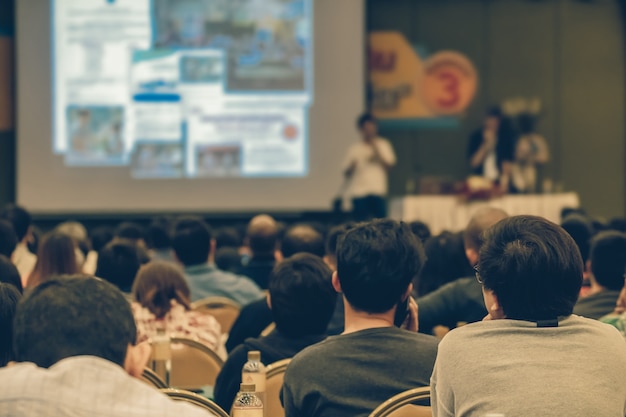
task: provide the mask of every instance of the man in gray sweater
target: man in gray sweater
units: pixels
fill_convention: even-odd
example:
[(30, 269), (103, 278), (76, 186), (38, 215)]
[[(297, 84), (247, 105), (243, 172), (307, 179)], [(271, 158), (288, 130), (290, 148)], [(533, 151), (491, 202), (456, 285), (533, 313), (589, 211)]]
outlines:
[(493, 413), (509, 417), (524, 416), (560, 417), (625, 416), (626, 410), (626, 344), (617, 330), (607, 325), (571, 314), (582, 284), (583, 266), (582, 257), (572, 238), (560, 227), (542, 218), (531, 216), (518, 216), (503, 220), (487, 231), (477, 270), (477, 280), (482, 284), (485, 304), (489, 313), (486, 320), (453, 330), (442, 340), (431, 381), (433, 417), (483, 416)]
[[(333, 276), (333, 285), (338, 292), (343, 294), (345, 309), (345, 330), (341, 335), (330, 337), (323, 342), (308, 348), (296, 355), (286, 371), (282, 395), (286, 417), (366, 417), (380, 404), (391, 397), (406, 390), (428, 385), (437, 352), (437, 338), (417, 333), (417, 305), (409, 296), (412, 289), (411, 282), (424, 264), (423, 248), (407, 225), (388, 220), (379, 220), (357, 226), (343, 235), (337, 247), (337, 271)], [(410, 331), (398, 328), (403, 323)]]

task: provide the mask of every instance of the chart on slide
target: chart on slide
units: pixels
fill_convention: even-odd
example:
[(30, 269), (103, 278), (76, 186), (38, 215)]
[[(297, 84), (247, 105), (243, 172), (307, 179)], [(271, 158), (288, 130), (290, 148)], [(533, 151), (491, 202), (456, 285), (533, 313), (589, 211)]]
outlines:
[(52, 0), (53, 76), (53, 148), (69, 167), (126, 167), (133, 178), (294, 177), (307, 175), (308, 166), (308, 114), (313, 101), (312, 0)]

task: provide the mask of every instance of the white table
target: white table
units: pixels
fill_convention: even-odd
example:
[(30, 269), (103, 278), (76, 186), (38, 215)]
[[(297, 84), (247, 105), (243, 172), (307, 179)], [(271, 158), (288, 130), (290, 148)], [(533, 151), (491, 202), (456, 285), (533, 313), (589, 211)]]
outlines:
[(390, 216), (396, 220), (402, 220), (407, 222), (419, 220), (427, 223), (433, 235), (438, 234), (445, 230), (452, 231), (459, 231), (464, 229), (472, 215), (480, 208), (488, 206), (502, 209), (510, 215), (520, 215), (524, 214), (541, 216), (556, 223), (560, 222), (561, 209), (568, 207), (579, 208), (580, 202), (577, 193), (562, 193), (560, 194), (517, 195), (510, 195), (485, 201), (464, 202), (457, 196), (443, 196), (431, 195), (409, 196), (393, 199), (390, 204)]

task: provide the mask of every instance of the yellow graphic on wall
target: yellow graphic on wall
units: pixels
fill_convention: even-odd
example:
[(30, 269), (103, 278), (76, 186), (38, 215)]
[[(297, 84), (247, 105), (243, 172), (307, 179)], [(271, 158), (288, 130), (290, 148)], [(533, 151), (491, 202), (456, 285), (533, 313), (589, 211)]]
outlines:
[(478, 81), (476, 70), (470, 60), (460, 53), (451, 51), (441, 51), (423, 60), (400, 32), (371, 32), (369, 39), (368, 64), (372, 98), (372, 111), (379, 119), (408, 119), (431, 118), (443, 116), (454, 116), (463, 113), (471, 103), (476, 93)]

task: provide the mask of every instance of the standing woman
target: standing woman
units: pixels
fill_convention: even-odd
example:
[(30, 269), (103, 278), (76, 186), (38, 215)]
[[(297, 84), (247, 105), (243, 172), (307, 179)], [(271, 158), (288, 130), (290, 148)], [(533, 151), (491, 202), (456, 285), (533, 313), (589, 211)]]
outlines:
[(69, 236), (65, 234), (57, 232), (52, 232), (45, 235), (40, 243), (37, 255), (37, 261), (33, 270), (24, 284), (24, 288), (33, 288), (49, 279), (52, 275), (72, 275), (80, 272), (76, 257), (76, 246), (74, 240)]

